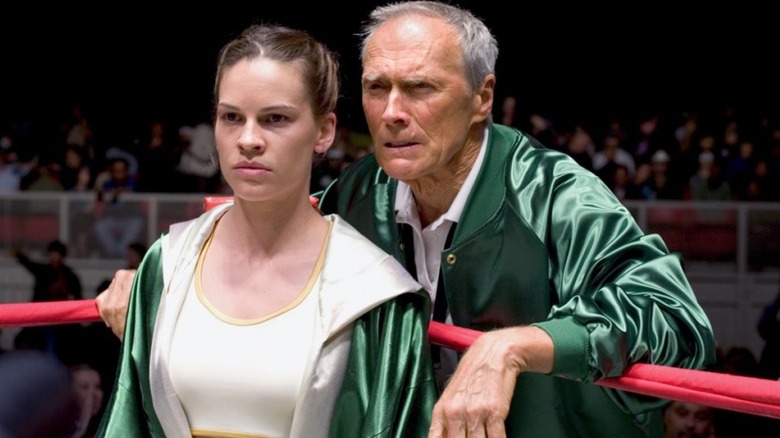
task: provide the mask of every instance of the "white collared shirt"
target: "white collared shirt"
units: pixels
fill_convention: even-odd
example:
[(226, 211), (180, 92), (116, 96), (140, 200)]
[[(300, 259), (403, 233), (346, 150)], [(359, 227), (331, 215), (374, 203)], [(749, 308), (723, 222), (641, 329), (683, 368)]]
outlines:
[[(487, 146), (489, 128), (486, 128), (483, 141), (474, 164), (447, 212), (422, 229), (418, 211), (409, 185), (399, 180), (395, 200), (396, 222), (410, 225), (413, 230), (413, 239), (415, 262), (418, 282), (426, 289), (431, 297), (431, 310), (434, 306), (441, 262), (441, 254), (444, 248), (447, 236), (453, 224), (458, 222), (467, 200), (483, 162)], [(436, 367), (436, 378), (439, 391), (443, 391), (458, 362), (458, 354), (453, 350), (443, 348), (440, 352), (440, 358)], [(453, 324), (448, 307), (445, 323)]]
[(490, 129), (486, 128), (483, 141), (474, 164), (447, 212), (446, 212), (422, 230), (419, 214), (409, 185), (401, 181), (398, 182), (395, 200), (396, 222), (408, 224), (413, 228), (413, 237), (415, 260), (418, 282), (431, 294), (432, 304), (435, 299), (442, 253), (448, 233), (453, 223), (457, 223), (465, 206), (466, 201), (470, 193), (483, 162)]

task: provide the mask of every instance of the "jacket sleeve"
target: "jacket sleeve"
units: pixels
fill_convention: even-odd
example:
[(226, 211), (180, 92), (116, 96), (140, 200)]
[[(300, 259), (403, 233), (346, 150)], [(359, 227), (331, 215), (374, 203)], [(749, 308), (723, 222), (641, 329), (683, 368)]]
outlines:
[(429, 317), (429, 298), (421, 292), (404, 294), (379, 306), (359, 319), (354, 325), (350, 355), (341, 390), (336, 402), (330, 430), (330, 437), (423, 437), (427, 436), (437, 392), (427, 337)]
[(161, 293), (163, 288), (160, 239), (149, 248), (138, 269), (133, 283), (115, 384), (96, 437), (164, 437), (152, 404), (149, 381), (149, 359), (154, 323)]
[(621, 375), (628, 365), (639, 362), (686, 368), (703, 368), (715, 362), (715, 339), (709, 320), (697, 300), (685, 274), (680, 256), (669, 251), (660, 236), (643, 232), (628, 211), (596, 176), (568, 165), (556, 177), (547, 201), (547, 243), (552, 263), (551, 280), (558, 296), (558, 304), (551, 310), (548, 320), (537, 324), (549, 333), (555, 344), (554, 374), (585, 381)]

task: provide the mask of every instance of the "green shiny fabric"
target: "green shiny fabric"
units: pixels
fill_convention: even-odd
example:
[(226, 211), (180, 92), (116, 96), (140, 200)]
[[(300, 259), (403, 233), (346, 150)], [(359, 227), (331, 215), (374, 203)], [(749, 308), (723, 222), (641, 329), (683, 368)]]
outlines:
[[(538, 437), (663, 436), (660, 409), (665, 401), (593, 385), (594, 379), (620, 375), (629, 363), (642, 362), (699, 369), (715, 362), (715, 341), (711, 325), (686, 279), (679, 255), (670, 253), (659, 236), (644, 234), (628, 211), (595, 175), (585, 170), (566, 155), (544, 147), (521, 131), (493, 124), (484, 163), (458, 224), (452, 245), (442, 253), (442, 269), (451, 314), (455, 325), (484, 331), (500, 327), (535, 324), (551, 335), (555, 346), (554, 372), (549, 375), (523, 374), (518, 379), (507, 426), (509, 436)], [(318, 195), (324, 213), (337, 213), (403, 264), (405, 259), (393, 208), (397, 183), (381, 171), (372, 154), (351, 165), (331, 186)], [(449, 254), (457, 257), (454, 264), (446, 263)]]
[(149, 249), (136, 274), (131, 295), (114, 391), (109, 400), (98, 432), (96, 437), (165, 437), (153, 407), (149, 381), (149, 360), (155, 319), (163, 288), (161, 250), (159, 239)]
[[(375, 308), (354, 323), (349, 362), (332, 418), (330, 437), (422, 437), (427, 435), (432, 408), (438, 395), (426, 335), (429, 321), (430, 301), (426, 292), (422, 292), (402, 295)], [(131, 297), (115, 389), (109, 401), (97, 437), (165, 437), (153, 406), (149, 380), (149, 359), (155, 320), (163, 288), (161, 247), (159, 239), (150, 248), (137, 273)]]
[(340, 395), (335, 407), (330, 437), (426, 437), (430, 426), (432, 408), (438, 396), (426, 335), (430, 313), (420, 313), (420, 307), (429, 308), (427, 296), (405, 294), (376, 308), (354, 324), (350, 355)]

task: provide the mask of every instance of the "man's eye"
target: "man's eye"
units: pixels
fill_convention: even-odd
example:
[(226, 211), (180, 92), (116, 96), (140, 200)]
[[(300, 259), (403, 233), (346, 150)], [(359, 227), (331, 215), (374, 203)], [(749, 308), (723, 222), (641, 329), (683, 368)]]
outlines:
[(431, 90), (433, 90), (434, 87), (429, 83), (417, 83), (413, 85), (413, 90), (418, 91), (427, 92)]
[(383, 88), (383, 86), (381, 84), (377, 83), (369, 83), (365, 85), (364, 88), (369, 91), (375, 91), (382, 90)]

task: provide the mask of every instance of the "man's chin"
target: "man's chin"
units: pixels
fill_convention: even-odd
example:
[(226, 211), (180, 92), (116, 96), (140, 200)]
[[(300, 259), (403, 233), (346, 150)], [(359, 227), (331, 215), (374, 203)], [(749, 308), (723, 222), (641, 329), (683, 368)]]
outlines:
[(413, 180), (418, 177), (416, 168), (412, 168), (410, 160), (404, 159), (399, 159), (378, 159), (379, 164), (387, 175), (394, 179), (406, 182)]

